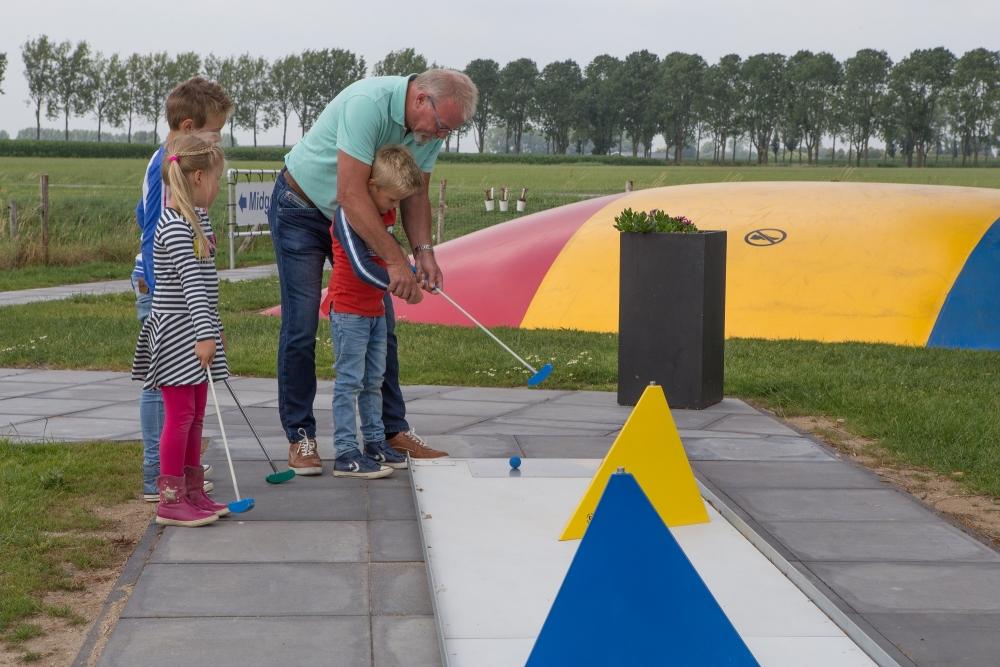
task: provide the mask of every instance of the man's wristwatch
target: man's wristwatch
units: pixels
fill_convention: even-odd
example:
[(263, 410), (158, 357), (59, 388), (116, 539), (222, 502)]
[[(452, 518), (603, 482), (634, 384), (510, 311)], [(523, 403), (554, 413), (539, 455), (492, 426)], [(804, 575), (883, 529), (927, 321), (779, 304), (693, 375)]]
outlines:
[(414, 255), (419, 252), (424, 251), (433, 253), (433, 246), (430, 244), (421, 244), (413, 247), (413, 251)]

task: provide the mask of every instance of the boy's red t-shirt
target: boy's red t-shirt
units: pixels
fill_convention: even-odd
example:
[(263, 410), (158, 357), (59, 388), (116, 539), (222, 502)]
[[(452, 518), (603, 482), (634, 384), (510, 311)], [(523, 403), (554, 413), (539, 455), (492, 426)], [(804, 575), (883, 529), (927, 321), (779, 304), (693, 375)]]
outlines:
[[(385, 314), (383, 299), (385, 292), (363, 281), (354, 273), (346, 252), (341, 243), (335, 238), (331, 226), (331, 233), (334, 262), (323, 310), (328, 309), (331, 303), (333, 312), (354, 314), (370, 317), (379, 317)], [(382, 219), (386, 227), (393, 227), (396, 219), (396, 210), (392, 209), (384, 214)], [(370, 259), (380, 266), (385, 267), (385, 262), (368, 248)]]

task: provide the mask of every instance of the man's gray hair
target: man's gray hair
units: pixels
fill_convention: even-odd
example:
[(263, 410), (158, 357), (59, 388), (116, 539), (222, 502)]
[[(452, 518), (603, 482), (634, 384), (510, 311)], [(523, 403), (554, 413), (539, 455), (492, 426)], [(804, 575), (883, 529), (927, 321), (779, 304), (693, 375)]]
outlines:
[(478, 89), (472, 80), (465, 74), (457, 70), (441, 68), (433, 68), (425, 71), (414, 79), (414, 83), (417, 88), (437, 100), (451, 99), (461, 108), (464, 121), (468, 121), (475, 113), (478, 100)]

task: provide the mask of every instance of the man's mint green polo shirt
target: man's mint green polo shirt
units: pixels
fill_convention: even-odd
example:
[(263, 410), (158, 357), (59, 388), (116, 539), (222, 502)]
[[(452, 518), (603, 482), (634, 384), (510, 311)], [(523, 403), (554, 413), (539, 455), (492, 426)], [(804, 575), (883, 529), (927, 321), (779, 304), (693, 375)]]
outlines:
[(408, 148), (421, 170), (427, 174), (432, 171), (443, 141), (435, 137), (423, 145), (416, 144), (414, 134), (405, 129), (405, 101), (408, 82), (416, 75), (375, 77), (359, 80), (345, 88), (327, 106), (304, 136), (285, 157), (285, 164), (302, 190), (329, 219), (333, 219), (337, 205), (337, 156), (339, 150), (370, 166), (378, 149), (386, 144), (400, 144)]

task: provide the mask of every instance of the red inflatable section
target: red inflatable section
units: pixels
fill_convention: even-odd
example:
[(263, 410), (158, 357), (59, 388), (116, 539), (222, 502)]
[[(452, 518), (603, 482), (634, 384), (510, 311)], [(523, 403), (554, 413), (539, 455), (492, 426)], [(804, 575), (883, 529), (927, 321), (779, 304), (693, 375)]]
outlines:
[[(620, 195), (612, 195), (543, 211), (478, 231), (436, 247), (436, 256), (445, 278), (444, 288), (448, 295), (486, 326), (519, 326), (540, 284), (553, 262), (576, 231), (595, 213)], [(475, 326), (443, 298), (425, 293), (423, 301), (413, 306), (394, 298), (396, 319), (413, 322), (468, 326)]]

